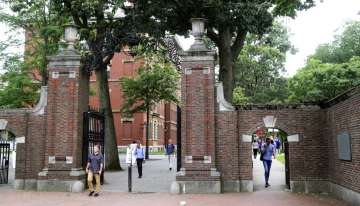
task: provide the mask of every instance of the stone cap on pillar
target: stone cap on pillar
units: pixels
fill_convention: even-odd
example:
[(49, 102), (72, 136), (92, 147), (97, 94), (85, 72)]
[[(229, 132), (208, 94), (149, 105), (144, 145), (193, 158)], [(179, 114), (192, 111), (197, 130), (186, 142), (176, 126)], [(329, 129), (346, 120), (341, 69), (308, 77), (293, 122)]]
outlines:
[(65, 30), (64, 39), (68, 47), (64, 48), (60, 48), (58, 53), (57, 55), (48, 57), (49, 63), (49, 68), (60, 67), (76, 67), (80, 66), (81, 55), (79, 53), (75, 48), (74, 45), (78, 38), (78, 28), (74, 23), (70, 23), (65, 25)]
[(203, 38), (205, 30), (205, 19), (203, 18), (192, 18), (191, 21), (192, 25), (192, 29), (191, 34), (194, 36), (195, 40), (195, 41), (191, 46), (189, 50), (185, 52), (188, 55), (198, 55), (203, 53), (206, 54), (210, 55), (214, 55), (215, 53), (214, 51), (206, 47), (205, 43)]

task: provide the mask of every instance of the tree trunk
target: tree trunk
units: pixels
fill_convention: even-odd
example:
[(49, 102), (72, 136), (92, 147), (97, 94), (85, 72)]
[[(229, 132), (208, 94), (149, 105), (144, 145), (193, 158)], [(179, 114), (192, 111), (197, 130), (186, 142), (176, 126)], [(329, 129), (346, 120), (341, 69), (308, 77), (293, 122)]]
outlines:
[(227, 29), (225, 29), (219, 33), (219, 46), (218, 44), (219, 52), (219, 60), (220, 66), (219, 81), (223, 82), (224, 92), (224, 96), (227, 101), (231, 103), (232, 103), (233, 93), (235, 81), (234, 80), (233, 61), (232, 57), (231, 44), (231, 39), (232, 37), (230, 31)]
[(98, 83), (99, 93), (100, 107), (105, 113), (105, 161), (106, 159), (105, 169), (110, 170), (121, 170), (116, 140), (115, 128), (114, 123), (112, 109), (110, 100), (109, 89), (108, 81), (107, 76), (106, 66), (104, 64), (103, 68), (96, 70), (96, 78)]
[(145, 159), (149, 159), (149, 138), (150, 132), (149, 134), (150, 127), (149, 129), (150, 123), (149, 125), (150, 113), (150, 109), (147, 109), (146, 114), (146, 144)]

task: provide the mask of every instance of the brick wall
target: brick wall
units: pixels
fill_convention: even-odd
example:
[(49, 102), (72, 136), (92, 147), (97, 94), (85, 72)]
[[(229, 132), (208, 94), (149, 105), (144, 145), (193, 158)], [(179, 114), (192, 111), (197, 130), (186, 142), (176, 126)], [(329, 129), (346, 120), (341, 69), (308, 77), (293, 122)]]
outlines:
[(41, 171), (43, 167), (44, 159), (45, 123), (44, 119), (45, 115), (39, 115), (35, 113), (29, 109), (11, 109), (7, 110), (0, 110), (0, 119), (4, 119), (8, 121), (6, 128), (6, 130), (10, 131), (17, 137), (25, 137), (25, 143), (17, 144), (16, 168), (15, 179), (37, 179), (37, 174)]
[(291, 106), (282, 105), (284, 106), (249, 106), (237, 108), (237, 111), (229, 112), (218, 112), (217, 119), (217, 155), (219, 167), (223, 180), (252, 180), (252, 169), (251, 142), (242, 142), (242, 135), (252, 135), (258, 127), (264, 127), (263, 118), (269, 114), (277, 118), (276, 127), (284, 131), (289, 135), (296, 134), (300, 134), (300, 141), (289, 143), (290, 176), (291, 180), (318, 180), (327, 179), (327, 156), (326, 152), (327, 144), (321, 133), (324, 123), (323, 112), (319, 106), (307, 106), (303, 105)]
[[(360, 87), (359, 87), (331, 101), (333, 105), (326, 109), (326, 130), (324, 130), (324, 137), (329, 140), (328, 146), (329, 166), (329, 180), (334, 183), (350, 189), (357, 192), (360, 192)], [(346, 131), (350, 134), (351, 139), (352, 161), (338, 160), (337, 138), (337, 134)], [(344, 97), (346, 100), (342, 101), (340, 100)]]

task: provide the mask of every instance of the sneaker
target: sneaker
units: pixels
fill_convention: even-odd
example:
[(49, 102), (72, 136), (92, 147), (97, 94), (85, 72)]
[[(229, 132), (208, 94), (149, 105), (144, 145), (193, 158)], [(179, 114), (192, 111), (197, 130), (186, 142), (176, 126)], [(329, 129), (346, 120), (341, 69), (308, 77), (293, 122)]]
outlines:
[(94, 197), (98, 197), (99, 195), (99, 193), (95, 193)]
[(89, 196), (92, 196), (94, 193), (94, 191), (91, 191), (89, 194)]
[(169, 171), (173, 170), (171, 169), (173, 168), (169, 168)]
[(265, 189), (266, 188), (270, 186), (270, 184), (266, 183), (265, 185)]

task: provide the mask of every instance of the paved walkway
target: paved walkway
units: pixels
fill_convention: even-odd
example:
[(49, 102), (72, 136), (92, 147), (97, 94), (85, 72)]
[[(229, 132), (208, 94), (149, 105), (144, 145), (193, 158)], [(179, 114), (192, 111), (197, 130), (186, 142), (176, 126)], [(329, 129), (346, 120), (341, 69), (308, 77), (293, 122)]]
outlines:
[(275, 206), (346, 206), (346, 204), (340, 201), (324, 196), (317, 196), (300, 194), (296, 194), (280, 191), (261, 191), (253, 193), (236, 193), (228, 194), (206, 195), (172, 195), (168, 193), (151, 193), (143, 194), (135, 193), (131, 194), (118, 192), (102, 192), (99, 197), (88, 197), (86, 192), (77, 194), (73, 193), (55, 193), (20, 191), (16, 191), (0, 187), (0, 205), (23, 206), (87, 206), (92, 205), (115, 206), (137, 206), (141, 205), (152, 206), (178, 206), (181, 201), (185, 201), (187, 206), (217, 206), (221, 205), (240, 206), (254, 206), (258, 205)]
[[(127, 193), (127, 171), (117, 172), (107, 172), (105, 177), (107, 182), (102, 188), (101, 195), (96, 198), (87, 196), (87, 192), (75, 194), (76, 193), (54, 193), (27, 191), (16, 191), (9, 186), (0, 185), (0, 205), (23, 206), (80, 206), (97, 205), (116, 206), (120, 205), (133, 206), (145, 205), (152, 206), (178, 206), (182, 202), (186, 202), (186, 206), (216, 206), (220, 205), (243, 206), (253, 206), (257, 205), (278, 206), (348, 206), (343, 202), (327, 196), (322, 196), (290, 193), (283, 190), (285, 184), (284, 173), (284, 167), (280, 162), (274, 161), (270, 176), (270, 183), (272, 186), (266, 189), (264, 188), (263, 171), (262, 165), (259, 159), (254, 160), (254, 180), (256, 193), (240, 193), (208, 195), (173, 195), (168, 193), (171, 182), (175, 180), (175, 171), (169, 171), (167, 161), (165, 156), (151, 156), (151, 160), (147, 161), (144, 166), (144, 175), (142, 179), (137, 179), (137, 170), (135, 166), (133, 169), (133, 193)], [(124, 160), (124, 156), (121, 156), (122, 165), (125, 166)]]
[[(132, 167), (132, 176), (133, 192), (143, 193), (156, 192), (169, 192), (171, 184), (175, 180), (176, 172), (176, 163), (174, 163), (174, 168), (169, 172), (167, 156), (163, 155), (150, 155), (150, 160), (147, 160), (145, 164), (143, 164), (143, 176), (140, 180), (138, 177), (137, 167), (135, 166)], [(119, 172), (105, 172), (105, 183), (102, 187), (104, 191), (119, 192), (128, 192), (128, 168), (125, 162), (125, 155), (120, 155), (120, 161), (122, 166), (124, 170)]]

